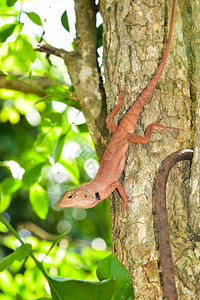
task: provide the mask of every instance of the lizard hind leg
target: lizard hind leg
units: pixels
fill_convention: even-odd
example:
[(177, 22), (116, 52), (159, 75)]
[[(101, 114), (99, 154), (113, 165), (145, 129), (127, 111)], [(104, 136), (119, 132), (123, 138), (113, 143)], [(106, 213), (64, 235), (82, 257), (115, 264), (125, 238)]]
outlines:
[(145, 132), (145, 134), (144, 136), (140, 136), (133, 133), (129, 133), (126, 138), (128, 142), (133, 143), (145, 144), (149, 143), (151, 135), (153, 130), (156, 130), (162, 132), (166, 135), (168, 136), (169, 134), (175, 138), (176, 138), (174, 134), (169, 130), (171, 130), (175, 129), (176, 130), (182, 130), (182, 129), (174, 127), (170, 127), (158, 124), (156, 123), (159, 121), (160, 117), (160, 115), (155, 122), (149, 125), (148, 126)]

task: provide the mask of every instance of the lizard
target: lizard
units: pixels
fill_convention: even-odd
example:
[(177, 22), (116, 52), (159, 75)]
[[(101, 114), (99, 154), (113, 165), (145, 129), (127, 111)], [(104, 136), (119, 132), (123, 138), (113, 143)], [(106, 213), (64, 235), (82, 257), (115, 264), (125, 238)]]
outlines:
[(144, 136), (140, 136), (134, 133), (134, 131), (137, 121), (142, 110), (147, 101), (152, 94), (161, 75), (165, 66), (169, 52), (173, 33), (173, 29), (175, 16), (176, 0), (173, 1), (171, 17), (168, 40), (166, 46), (163, 56), (155, 74), (152, 78), (149, 83), (126, 113), (118, 127), (113, 121), (114, 116), (118, 113), (122, 106), (126, 95), (125, 90), (126, 92), (127, 79), (123, 89), (124, 90), (120, 90), (117, 100), (117, 104), (111, 112), (106, 121), (108, 127), (113, 134), (102, 158), (98, 172), (92, 181), (82, 185), (75, 189), (67, 191), (64, 193), (58, 203), (58, 207), (66, 207), (89, 208), (93, 207), (101, 201), (105, 200), (116, 188), (124, 202), (124, 208), (127, 208), (128, 198), (124, 189), (119, 180), (121, 174), (124, 168), (126, 159), (126, 153), (130, 143), (134, 143), (147, 144), (150, 140), (151, 135), (153, 130), (157, 130), (173, 136), (170, 129), (177, 129), (179, 128), (169, 127), (158, 124), (159, 118), (154, 122), (150, 124), (146, 129)]
[(170, 239), (170, 235), (168, 223), (168, 218), (166, 204), (166, 187), (169, 173), (173, 166), (178, 162), (184, 160), (192, 160), (193, 154), (193, 150), (187, 149), (185, 150), (177, 151), (171, 154), (165, 158), (160, 167), (157, 176), (155, 183), (155, 206), (156, 218), (158, 237), (160, 257), (163, 276), (164, 290), (166, 297), (166, 299), (171, 300), (178, 300), (176, 288), (174, 275), (174, 271), (172, 257)]

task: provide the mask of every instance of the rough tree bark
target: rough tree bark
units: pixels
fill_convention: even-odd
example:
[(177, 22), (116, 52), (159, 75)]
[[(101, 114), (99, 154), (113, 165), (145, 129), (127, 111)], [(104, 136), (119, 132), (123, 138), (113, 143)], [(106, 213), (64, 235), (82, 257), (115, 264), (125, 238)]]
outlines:
[[(167, 155), (179, 149), (194, 147), (195, 151), (191, 182), (192, 192), (192, 197), (189, 197), (190, 164), (185, 162), (175, 167), (169, 179), (167, 194), (173, 257), (175, 268), (176, 282), (180, 299), (196, 299), (200, 296), (199, 285), (199, 249), (198, 235), (199, 189), (198, 185), (199, 155), (197, 126), (199, 126), (198, 100), (199, 96), (197, 82), (199, 75), (197, 41), (199, 26), (195, 20), (199, 11), (198, 1), (177, 1), (177, 8), (174, 35), (169, 58), (163, 75), (151, 99), (144, 108), (136, 129), (137, 133), (142, 135), (147, 125), (153, 122), (161, 113), (161, 123), (170, 126), (178, 127), (184, 130), (177, 133), (177, 140), (159, 133), (154, 133), (148, 145), (130, 145), (127, 157), (127, 163), (121, 180), (131, 201), (125, 214), (122, 209), (122, 202), (116, 192), (112, 198), (111, 208), (113, 227), (113, 251), (129, 272), (134, 285), (136, 299), (162, 299), (163, 295), (162, 284), (162, 276), (160, 272), (154, 209), (154, 185), (156, 173), (161, 162)], [(130, 75), (130, 82), (124, 108), (116, 119), (117, 123), (154, 74), (162, 56), (166, 42), (171, 11), (172, 1), (157, 0), (153, 1), (142, 0), (134, 1), (127, 0), (121, 1), (103, 0), (100, 7), (103, 19), (104, 39), (104, 65), (105, 87), (109, 113), (115, 104), (115, 100), (120, 86), (123, 86), (126, 76)]]

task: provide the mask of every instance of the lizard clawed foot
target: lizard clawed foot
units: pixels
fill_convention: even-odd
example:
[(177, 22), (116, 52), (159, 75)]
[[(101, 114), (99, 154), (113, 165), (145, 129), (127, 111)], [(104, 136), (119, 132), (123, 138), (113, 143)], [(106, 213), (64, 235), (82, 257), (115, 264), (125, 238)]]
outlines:
[(127, 198), (127, 202), (125, 202), (127, 203), (123, 202), (123, 210), (125, 213), (128, 209), (128, 203), (131, 203), (133, 201), (131, 199)]
[(156, 123), (160, 120), (160, 114), (154, 123), (152, 123), (152, 129), (154, 130), (158, 130), (156, 131), (162, 132), (167, 136), (169, 136), (169, 133), (172, 137), (173, 135), (173, 138), (177, 139), (177, 137), (169, 130), (184, 130), (180, 128), (166, 126), (159, 124)]
[(126, 96), (128, 92), (126, 92), (127, 85), (129, 77), (130, 76), (127, 76), (123, 89), (120, 89), (117, 102), (118, 104), (122, 104), (123, 103)]
[(127, 203), (125, 203), (127, 204), (123, 203), (123, 213), (126, 213), (128, 209), (128, 207)]

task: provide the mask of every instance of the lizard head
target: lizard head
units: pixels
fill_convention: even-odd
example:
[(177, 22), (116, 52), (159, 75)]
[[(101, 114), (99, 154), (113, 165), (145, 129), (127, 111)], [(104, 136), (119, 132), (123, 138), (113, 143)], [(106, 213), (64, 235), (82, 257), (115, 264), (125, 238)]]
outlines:
[(58, 203), (58, 206), (61, 207), (66, 207), (85, 208), (90, 208), (94, 206), (98, 203), (96, 198), (88, 192), (80, 187), (81, 188), (73, 189), (75, 190), (66, 191), (62, 196)]

